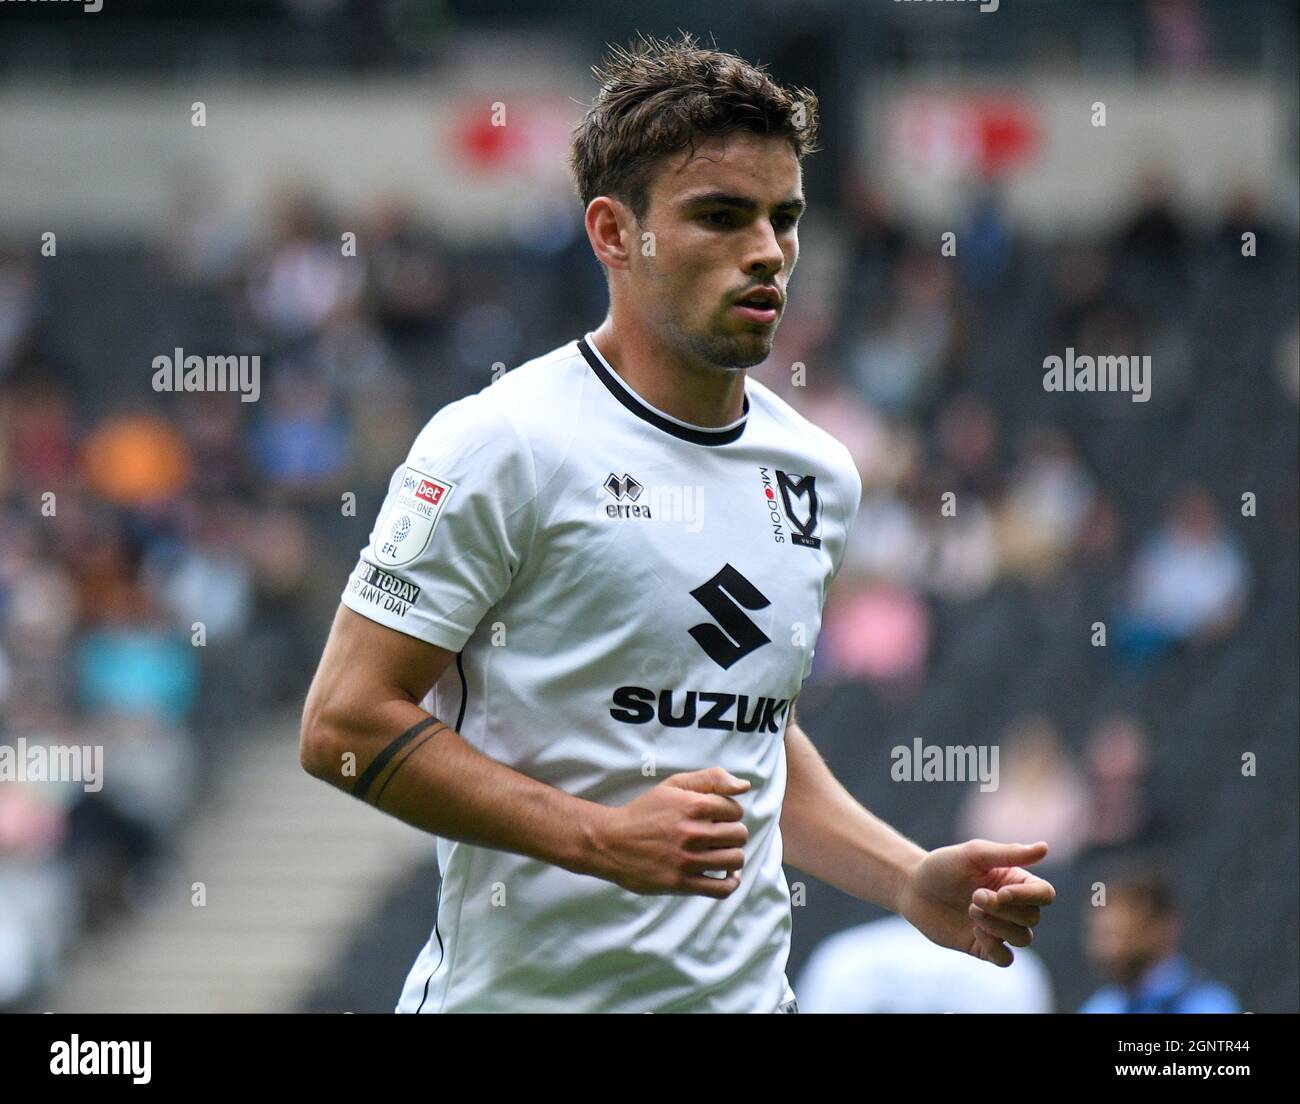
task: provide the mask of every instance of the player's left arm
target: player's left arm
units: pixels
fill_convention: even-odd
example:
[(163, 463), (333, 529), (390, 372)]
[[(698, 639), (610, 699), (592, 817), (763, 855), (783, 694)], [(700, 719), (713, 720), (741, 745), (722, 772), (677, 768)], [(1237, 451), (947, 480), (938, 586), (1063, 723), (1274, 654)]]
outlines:
[(855, 800), (835, 777), (796, 720), (793, 702), (785, 735), (787, 763), (787, 787), (780, 821), (785, 861), (854, 896), (897, 912), (898, 900), (909, 872), (925, 858), (926, 850), (894, 830)]
[(869, 812), (837, 781), (796, 719), (793, 701), (786, 729), (787, 786), (780, 824), (784, 846), (784, 861), (852, 895), (901, 914), (933, 942), (1006, 967), (1015, 957), (1007, 945), (1029, 946), (1041, 907), (1051, 903), (1056, 893), (1051, 884), (1021, 868), (1045, 857), (1048, 844), (1002, 844), (980, 839), (927, 851)]

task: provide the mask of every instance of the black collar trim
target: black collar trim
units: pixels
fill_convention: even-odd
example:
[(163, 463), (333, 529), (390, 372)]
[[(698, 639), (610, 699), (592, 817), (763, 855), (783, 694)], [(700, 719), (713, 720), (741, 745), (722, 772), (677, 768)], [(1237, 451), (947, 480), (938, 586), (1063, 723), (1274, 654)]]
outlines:
[(745, 429), (750, 408), (748, 394), (744, 396), (743, 414), (738, 422), (728, 427), (712, 428), (690, 427), (667, 418), (640, 399), (623, 383), (614, 377), (584, 337), (577, 342), (579, 350), (596, 375), (614, 397), (632, 413), (670, 435), (693, 443), (710, 446), (729, 444), (739, 439)]

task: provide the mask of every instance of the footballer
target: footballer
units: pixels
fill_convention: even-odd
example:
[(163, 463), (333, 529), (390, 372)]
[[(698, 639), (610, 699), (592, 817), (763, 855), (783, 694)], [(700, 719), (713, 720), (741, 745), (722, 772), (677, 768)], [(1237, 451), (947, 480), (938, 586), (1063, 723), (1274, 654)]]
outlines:
[(861, 493), (860, 478), (845, 447), (745, 373), (770, 355), (798, 256), (803, 156), (815, 150), (817, 99), (777, 85), (763, 70), (683, 36), (678, 42), (644, 38), (594, 70), (602, 88), (572, 136), (571, 162), (590, 244), (608, 279), (610, 307), (599, 328), (521, 365), (430, 418), (397, 472), (345, 590), (303, 710), (300, 757), (306, 771), (437, 837), (441, 883), (433, 925), (398, 998), (397, 1012), (796, 1012), (785, 970), (793, 921), (783, 862), (901, 915), (935, 943), (1006, 967), (1054, 897), (1054, 887), (1023, 869), (1046, 856), (1048, 845), (973, 841), (926, 851), (872, 815), (835, 780), (796, 719), (795, 701), (811, 666), (826, 593), (841, 564)]

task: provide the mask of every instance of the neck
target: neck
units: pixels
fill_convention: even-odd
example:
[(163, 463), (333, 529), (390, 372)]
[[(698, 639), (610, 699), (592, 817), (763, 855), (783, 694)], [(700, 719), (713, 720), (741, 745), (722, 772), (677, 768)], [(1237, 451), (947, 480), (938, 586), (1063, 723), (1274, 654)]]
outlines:
[(662, 412), (689, 424), (704, 428), (716, 428), (732, 424), (743, 415), (745, 369), (723, 369), (696, 361), (688, 361), (656, 340), (648, 328), (615, 322), (611, 314), (592, 335), (598, 350), (623, 381), (645, 401)]
[(1162, 963), (1174, 953), (1171, 951), (1158, 951), (1149, 954), (1132, 966), (1128, 977), (1123, 980), (1123, 984), (1130, 989), (1134, 989), (1146, 978), (1153, 968)]

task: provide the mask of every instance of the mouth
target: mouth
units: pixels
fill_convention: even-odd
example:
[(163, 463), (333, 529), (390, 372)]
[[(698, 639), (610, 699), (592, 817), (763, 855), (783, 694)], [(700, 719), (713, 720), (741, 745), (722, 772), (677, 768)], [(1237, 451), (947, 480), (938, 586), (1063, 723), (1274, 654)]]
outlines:
[(782, 298), (774, 288), (765, 288), (751, 291), (734, 302), (731, 309), (745, 319), (758, 324), (769, 325), (775, 322), (779, 314)]

